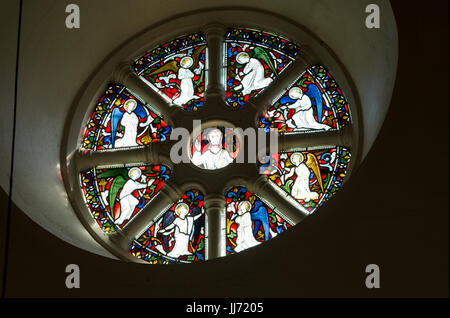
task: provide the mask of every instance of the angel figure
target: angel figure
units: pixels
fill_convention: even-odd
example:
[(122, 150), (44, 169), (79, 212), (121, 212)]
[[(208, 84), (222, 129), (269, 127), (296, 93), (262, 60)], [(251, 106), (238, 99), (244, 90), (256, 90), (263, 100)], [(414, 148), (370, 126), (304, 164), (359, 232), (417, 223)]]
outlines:
[(178, 78), (180, 81), (180, 89), (181, 91), (180, 96), (174, 99), (173, 103), (180, 106), (185, 104), (192, 99), (198, 99), (199, 97), (194, 94), (193, 79), (195, 75), (189, 68), (193, 63), (193, 59), (187, 55), (180, 60), (180, 68), (178, 71)]
[(265, 72), (263, 64), (258, 60), (260, 59), (267, 63), (271, 69), (275, 76), (277, 75), (275, 66), (274, 66), (272, 61), (264, 49), (257, 47), (252, 50), (253, 58), (246, 52), (242, 52), (238, 53), (236, 57), (236, 61), (240, 64), (245, 64), (243, 71), (239, 73), (235, 78), (242, 83), (235, 88), (236, 92), (237, 91), (242, 89), (242, 94), (245, 95), (249, 94), (253, 91), (267, 87), (273, 80), (271, 77), (265, 77)]
[(234, 218), (234, 220), (238, 226), (237, 228), (236, 247), (233, 249), (237, 252), (239, 252), (257, 245), (261, 243), (255, 239), (253, 232), (253, 225), (252, 218), (250, 212), (252, 205), (249, 201), (241, 201), (237, 206), (237, 211), (234, 211), (235, 207), (229, 204), (228, 209), (238, 214)]
[[(125, 113), (118, 107), (114, 108), (111, 115), (111, 144), (113, 148), (127, 147), (138, 146), (137, 140), (138, 126), (143, 127), (150, 126), (150, 131), (155, 129), (150, 125), (153, 120), (152, 116), (149, 116), (143, 107), (137, 104), (136, 100), (132, 99), (129, 99), (125, 101), (123, 108), (125, 109)], [(117, 131), (119, 123), (124, 127), (123, 135), (117, 138), (118, 133)], [(139, 118), (143, 119), (147, 118), (146, 122), (140, 123)]]
[[(287, 110), (285, 108), (294, 109), (295, 113), (292, 117), (286, 121), (287, 126), (295, 130), (308, 130), (312, 129), (317, 130), (323, 129), (324, 130), (328, 130), (332, 128), (325, 124), (316, 121), (314, 117), (311, 99), (307, 94), (314, 94), (315, 99), (317, 106), (318, 115), (319, 121), (321, 120), (322, 110), (322, 100), (320, 92), (316, 95), (317, 86), (313, 85), (309, 85), (308, 90), (305, 95), (300, 87), (292, 87), (289, 91), (289, 98), (296, 101), (290, 105), (285, 105), (280, 107), (281, 110)], [(285, 118), (288, 118), (286, 112), (285, 113)]]
[[(97, 176), (98, 179), (110, 177), (114, 177), (109, 189), (109, 205), (111, 214), (115, 220), (115, 223), (120, 225), (126, 220), (128, 220), (134, 211), (140, 200), (140, 198), (143, 194), (140, 190), (151, 186), (155, 180), (152, 178), (147, 181), (147, 177), (143, 175), (141, 169), (136, 167), (130, 169), (127, 174), (126, 169), (115, 169), (103, 172)], [(116, 209), (116, 200), (119, 193), (119, 209)], [(138, 197), (135, 196), (135, 191), (138, 190)]]
[(185, 56), (180, 59), (179, 66), (176, 60), (171, 61), (166, 63), (162, 66), (156, 70), (149, 74), (150, 76), (164, 72), (169, 71), (173, 73), (166, 76), (167, 80), (176, 73), (176, 77), (180, 80), (180, 95), (176, 98), (171, 101), (175, 104), (181, 106), (186, 104), (193, 99), (199, 99), (200, 97), (195, 94), (193, 79), (195, 76), (195, 74), (200, 74), (203, 68), (203, 64), (200, 60), (200, 56), (202, 52), (206, 46), (202, 45), (193, 52), (192, 56)]
[(281, 176), (281, 180), (284, 185), (285, 180), (289, 178), (295, 174), (296, 178), (293, 185), (291, 189), (291, 194), (295, 199), (300, 200), (307, 202), (314, 200), (319, 198), (319, 193), (310, 190), (310, 172), (309, 168), (311, 168), (317, 179), (323, 193), (323, 186), (319, 166), (317, 159), (313, 154), (309, 153), (306, 156), (306, 163), (305, 160), (304, 155), (298, 152), (295, 152), (290, 156), (290, 160), (294, 167), (292, 167), (288, 173)]
[(222, 137), (223, 135), (221, 130), (217, 128), (213, 128), (207, 132), (206, 137), (208, 141), (208, 149), (203, 153), (201, 153), (201, 144), (200, 140), (196, 139), (194, 143), (195, 150), (192, 159), (193, 163), (198, 166), (202, 166), (206, 169), (217, 169), (222, 168), (226, 166), (234, 160), (226, 149), (223, 149), (222, 142)]
[[(181, 202), (175, 208), (175, 214), (171, 211), (166, 212), (162, 220), (162, 229), (155, 232), (155, 237), (158, 232), (163, 235), (163, 248), (159, 244), (157, 248), (161, 253), (173, 258), (177, 258), (186, 255), (192, 255), (192, 253), (189, 249), (189, 244), (194, 237), (194, 242), (196, 242), (200, 233), (201, 226), (199, 218), (201, 217), (204, 212), (200, 207), (194, 207), (190, 216), (188, 216), (189, 212), (189, 206), (185, 203)], [(171, 251), (167, 253), (169, 249), (169, 241), (168, 236), (172, 233), (174, 233), (174, 245)], [(159, 222), (156, 227), (158, 230), (159, 226)]]

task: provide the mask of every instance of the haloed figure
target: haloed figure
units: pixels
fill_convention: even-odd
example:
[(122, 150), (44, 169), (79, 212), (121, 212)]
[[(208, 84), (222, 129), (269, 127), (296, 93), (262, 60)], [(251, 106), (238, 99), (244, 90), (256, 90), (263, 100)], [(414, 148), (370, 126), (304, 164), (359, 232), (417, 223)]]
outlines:
[(123, 136), (115, 140), (115, 147), (124, 147), (137, 146), (137, 130), (139, 122), (139, 118), (134, 112), (137, 106), (137, 102), (132, 99), (128, 99), (124, 104), (124, 108), (126, 112), (124, 113), (120, 123), (124, 128)]
[(208, 141), (208, 148), (202, 155), (201, 150), (201, 144), (200, 140), (196, 139), (194, 143), (195, 150), (192, 159), (193, 163), (198, 166), (202, 166), (206, 169), (217, 169), (222, 168), (226, 166), (233, 161), (233, 159), (227, 150), (222, 148), (222, 139), (223, 135), (221, 129), (213, 128), (207, 132), (206, 137)]
[(189, 255), (193, 254), (189, 250), (189, 243), (191, 234), (193, 230), (194, 222), (201, 216), (203, 212), (193, 217), (188, 215), (189, 211), (189, 206), (185, 203), (179, 203), (175, 208), (175, 212), (178, 217), (169, 225), (159, 232), (164, 235), (167, 235), (174, 232), (174, 240), (175, 242), (173, 248), (167, 255), (167, 256), (175, 258), (185, 255)]
[(296, 174), (296, 178), (294, 183), (292, 187), (291, 194), (295, 199), (303, 200), (306, 202), (313, 200), (318, 199), (319, 194), (310, 190), (310, 171), (308, 167), (304, 162), (304, 156), (300, 153), (293, 153), (290, 158), (291, 163), (296, 167), (291, 170), (291, 176), (294, 172)]
[[(146, 176), (142, 174), (141, 170), (138, 168), (131, 168), (128, 173), (129, 178), (125, 183), (121, 191), (119, 196), (120, 204), (120, 217), (114, 222), (117, 224), (122, 224), (124, 221), (129, 219), (139, 202), (139, 198), (138, 198), (133, 194), (136, 190), (145, 189), (153, 183), (155, 179), (151, 179), (146, 183)], [(139, 197), (143, 195), (138, 191), (140, 195)], [(138, 181), (141, 178), (142, 182)]]
[(237, 252), (247, 249), (260, 244), (255, 238), (253, 234), (252, 221), (250, 211), (252, 206), (249, 201), (243, 201), (238, 204), (237, 211), (237, 215), (235, 219), (236, 224), (238, 225), (237, 230), (236, 246), (234, 250)]
[(270, 77), (266, 78), (263, 64), (259, 60), (255, 58), (251, 58), (249, 54), (245, 52), (239, 52), (236, 57), (236, 61), (241, 64), (245, 64), (243, 71), (238, 75), (243, 76), (240, 85), (235, 88), (236, 91), (242, 89), (242, 94), (245, 95), (249, 94), (253, 91), (267, 87), (273, 80)]
[(302, 130), (313, 129), (318, 130), (320, 129), (327, 130), (332, 128), (328, 125), (317, 122), (314, 117), (311, 99), (298, 87), (294, 87), (289, 90), (289, 97), (296, 102), (292, 104), (287, 106), (283, 106), (280, 108), (287, 108), (294, 109), (295, 113), (291, 119), (287, 120), (287, 126), (296, 130)]
[(198, 99), (199, 97), (194, 94), (193, 79), (195, 75), (190, 69), (193, 64), (193, 58), (187, 56), (180, 59), (180, 67), (178, 71), (178, 78), (180, 81), (180, 86), (181, 92), (179, 97), (173, 100), (173, 103), (179, 105), (184, 105), (192, 99)]

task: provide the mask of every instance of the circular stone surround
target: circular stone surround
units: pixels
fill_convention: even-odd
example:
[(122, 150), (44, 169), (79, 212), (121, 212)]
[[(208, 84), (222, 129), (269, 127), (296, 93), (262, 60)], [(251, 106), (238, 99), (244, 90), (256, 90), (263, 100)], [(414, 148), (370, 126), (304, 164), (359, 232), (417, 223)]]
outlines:
[[(220, 126), (217, 122), (225, 122), (224, 127), (257, 127), (258, 117), (261, 113), (261, 105), (273, 104), (274, 98), (263, 93), (253, 98), (241, 109), (231, 109), (224, 99), (224, 92), (221, 81), (222, 69), (213, 65), (222, 65), (222, 49), (224, 30), (230, 27), (241, 27), (244, 21), (246, 28), (267, 30), (299, 44), (302, 51), (295, 63), (296, 67), (324, 64), (342, 88), (349, 105), (352, 121), (345, 129), (323, 133), (317, 138), (311, 133), (299, 135), (283, 134), (278, 140), (281, 150), (293, 152), (320, 149), (314, 146), (344, 146), (352, 148), (352, 159), (347, 170), (346, 181), (359, 161), (360, 155), (359, 104), (353, 83), (342, 65), (328, 48), (308, 30), (285, 19), (263, 12), (252, 12), (242, 9), (230, 10), (213, 10), (180, 17), (153, 27), (141, 33), (115, 51), (95, 73), (74, 105), (73, 116), (67, 119), (62, 152), (62, 175), (70, 201), (81, 221), (93, 237), (103, 246), (120, 259), (135, 262), (146, 262), (130, 254), (129, 247), (164, 211), (187, 191), (197, 189), (204, 194), (204, 211), (206, 215), (207, 241), (205, 249), (205, 260), (227, 255), (226, 245), (223, 238), (227, 208), (231, 204), (226, 202), (225, 197), (231, 187), (245, 185), (247, 190), (257, 195), (256, 200), (260, 197), (262, 204), (266, 204), (276, 216), (294, 226), (310, 213), (293, 199), (286, 198), (285, 193), (273, 186), (267, 176), (259, 174), (260, 170), (256, 164), (228, 164), (216, 170), (202, 169), (191, 163), (173, 164), (169, 155), (173, 142), (152, 143), (140, 148), (93, 152), (81, 149), (82, 132), (107, 83), (113, 80), (122, 83), (136, 93), (137, 98), (145, 102), (172, 127), (180, 127), (191, 130), (193, 120), (203, 120), (209, 125)], [(196, 112), (186, 112), (161, 100), (143, 82), (139, 83), (130, 71), (130, 64), (145, 52), (169, 40), (198, 31), (203, 31), (208, 41), (208, 83), (205, 96), (205, 105)], [(153, 212), (149, 215), (137, 214), (130, 223), (112, 233), (107, 233), (100, 228), (88, 208), (81, 190), (79, 173), (85, 169), (97, 167), (116, 168), (152, 164), (165, 165), (174, 178), (166, 181), (156, 198), (150, 201)], [(274, 80), (278, 95), (301, 74), (297, 73), (290, 76), (280, 76)]]

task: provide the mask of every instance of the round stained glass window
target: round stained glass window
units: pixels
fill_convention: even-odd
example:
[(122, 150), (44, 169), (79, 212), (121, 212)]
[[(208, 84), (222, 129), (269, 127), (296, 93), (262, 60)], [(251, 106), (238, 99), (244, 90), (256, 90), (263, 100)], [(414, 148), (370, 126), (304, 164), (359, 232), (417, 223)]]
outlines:
[(151, 46), (125, 63), (118, 63), (114, 75), (106, 80), (101, 88), (96, 88), (81, 125), (76, 152), (68, 160), (68, 173), (63, 176), (69, 179), (71, 201), (85, 225), (96, 239), (121, 259), (156, 264), (197, 262), (241, 252), (281, 235), (332, 198), (342, 185), (351, 164), (353, 137), (352, 109), (342, 89), (324, 62), (311, 64), (299, 43), (277, 34), (252, 28), (232, 27), (215, 23), (206, 25), (201, 31), (186, 33)]

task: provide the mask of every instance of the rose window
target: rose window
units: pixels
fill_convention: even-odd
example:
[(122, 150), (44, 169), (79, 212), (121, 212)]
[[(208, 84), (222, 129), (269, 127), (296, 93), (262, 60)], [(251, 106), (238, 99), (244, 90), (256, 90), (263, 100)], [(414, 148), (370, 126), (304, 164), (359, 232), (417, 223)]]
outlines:
[[(343, 90), (351, 86), (332, 54), (313, 52), (307, 38), (293, 38), (275, 31), (229, 24), (208, 23), (203, 27), (159, 40), (140, 41), (141, 50), (130, 52), (110, 62), (112, 72), (101, 71), (98, 77), (104, 76), (96, 85), (90, 83), (79, 103), (86, 113), (74, 117), (72, 124), (79, 133), (77, 138), (68, 139), (68, 149), (74, 149), (67, 157), (67, 170), (64, 175), (72, 205), (85, 226), (96, 240), (120, 259), (137, 262), (157, 264), (198, 262), (242, 252), (283, 234), (333, 197), (349, 174), (356, 146), (354, 120), (357, 111), (351, 90)], [(270, 151), (275, 130), (277, 152)], [(241, 136), (232, 136), (236, 129), (241, 128)], [(180, 128), (187, 132), (186, 136), (180, 133)], [(335, 77), (333, 70), (338, 72), (339, 78)]]

